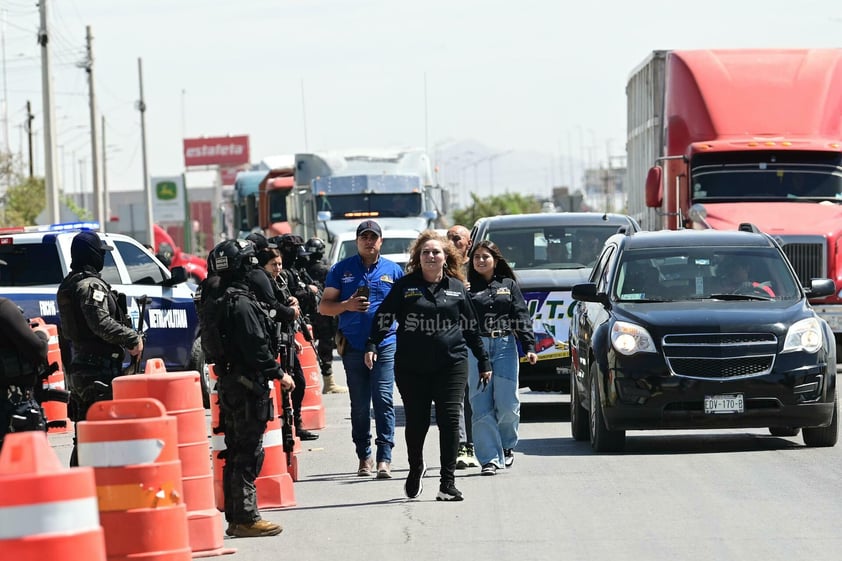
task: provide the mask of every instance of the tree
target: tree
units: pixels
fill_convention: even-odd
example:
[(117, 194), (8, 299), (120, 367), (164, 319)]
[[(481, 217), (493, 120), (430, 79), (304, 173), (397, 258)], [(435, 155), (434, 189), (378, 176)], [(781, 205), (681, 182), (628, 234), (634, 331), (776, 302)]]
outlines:
[(492, 196), (481, 200), (476, 194), (471, 194), (471, 206), (453, 212), (453, 219), (455, 224), (462, 224), (470, 228), (477, 219), (491, 216), (540, 212), (542, 204), (533, 196), (524, 196), (518, 193), (507, 193), (502, 195)]
[(28, 177), (24, 174), (22, 162), (11, 153), (3, 151), (0, 155), (0, 184), (7, 186), (5, 193), (0, 200), (0, 206), (3, 210), (0, 222), (4, 226), (23, 226), (34, 225), (37, 217), (43, 210), (46, 203), (44, 178)]

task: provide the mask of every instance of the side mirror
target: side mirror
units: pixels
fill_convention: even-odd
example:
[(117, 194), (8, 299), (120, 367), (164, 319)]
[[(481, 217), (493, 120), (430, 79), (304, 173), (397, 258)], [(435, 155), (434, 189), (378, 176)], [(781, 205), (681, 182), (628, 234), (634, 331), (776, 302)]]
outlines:
[(170, 279), (166, 279), (162, 282), (162, 286), (173, 286), (187, 281), (188, 277), (186, 269), (182, 266), (178, 266), (173, 268), (172, 267)]
[(662, 184), (663, 172), (662, 166), (655, 166), (651, 167), (647, 175), (645, 186), (645, 198), (646, 206), (652, 208), (660, 208), (662, 204), (663, 194)]
[(433, 210), (429, 210), (422, 213), (422, 217), (425, 218), (428, 222), (433, 221), (435, 221), (438, 217), (437, 212)]
[(317, 214), (317, 221), (320, 222), (325, 222), (331, 220), (333, 214), (329, 211), (319, 211)]
[(811, 279), (810, 287), (806, 290), (809, 299), (828, 296), (834, 294), (836, 289), (834, 281), (828, 278), (822, 279)]
[(609, 305), (608, 297), (607, 294), (597, 292), (596, 283), (583, 283), (572, 286), (572, 298), (575, 300), (580, 301), (600, 303), (607, 306)]

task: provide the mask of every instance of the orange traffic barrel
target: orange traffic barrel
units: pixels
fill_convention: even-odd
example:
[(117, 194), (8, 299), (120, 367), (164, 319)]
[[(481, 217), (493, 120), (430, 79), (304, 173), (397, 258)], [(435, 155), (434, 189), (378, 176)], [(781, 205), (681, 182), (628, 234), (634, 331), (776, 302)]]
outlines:
[(145, 374), (159, 373), (163, 373), (167, 371), (164, 361), (160, 358), (151, 358), (146, 361), (144, 371)]
[(302, 428), (309, 430), (319, 430), (326, 427), (326, 417), (325, 408), (322, 402), (321, 383), (321, 374), (316, 351), (311, 343), (307, 341), (299, 330), (295, 335), (296, 339), (302, 346), (302, 352), (298, 354), (305, 380), (305, 393), (302, 401), (301, 414)]
[(100, 517), (105, 534), (106, 552), (109, 561), (126, 561), (140, 559), (155, 561), (185, 561), (192, 558), (187, 529), (187, 510), (183, 500), (181, 477), (181, 463), (178, 456), (176, 419), (168, 415), (162, 403), (156, 399), (140, 398), (96, 402), (87, 412), (86, 420), (78, 423), (77, 432), (79, 465), (94, 468)]
[(104, 532), (100, 524), (94, 473), (90, 467), (64, 468), (51, 446), (45, 433), (32, 431), (6, 435), (0, 458), (0, 550), (4, 559), (18, 561), (43, 561), (53, 559), (65, 561), (106, 561)]
[[(48, 355), (47, 360), (49, 364), (57, 363), (58, 369), (50, 373), (47, 379), (42, 381), (43, 387), (47, 389), (66, 390), (65, 375), (61, 358), (61, 352), (58, 337), (57, 325), (51, 324), (46, 324), (42, 318), (38, 317), (30, 321), (33, 331), (42, 331), (47, 335), (48, 343)], [(63, 433), (69, 430), (71, 423), (68, 417), (68, 410), (67, 403), (59, 401), (46, 401), (41, 404), (47, 421), (48, 431), (52, 433)]]
[(223, 547), (223, 524), (221, 515), (215, 507), (207, 423), (202, 399), (199, 375), (196, 371), (187, 371), (116, 377), (112, 383), (114, 399), (129, 399), (143, 397), (155, 398), (163, 404), (167, 413), (176, 418), (178, 455), (181, 461), (183, 494), (185, 504), (187, 508), (187, 522), (190, 546), (194, 554), (213, 555), (228, 553)]
[[(257, 501), (259, 510), (269, 510), (296, 506), (293, 484), (294, 479), (291, 475), (283, 445), (282, 421), (274, 388), (278, 384), (271, 382), (274, 407), (274, 418), (267, 423), (263, 438), (264, 460), (255, 482)], [(226, 449), (224, 432), (218, 429), (220, 414), (216, 384), (218, 378), (214, 369), (210, 367), (211, 385), (211, 426), (215, 428), (212, 440), (212, 459), (214, 478), (214, 490), (217, 508), (224, 512), (224, 502), (223, 473), (225, 461), (221, 456)], [(293, 456), (293, 465), (297, 467), (297, 456)]]

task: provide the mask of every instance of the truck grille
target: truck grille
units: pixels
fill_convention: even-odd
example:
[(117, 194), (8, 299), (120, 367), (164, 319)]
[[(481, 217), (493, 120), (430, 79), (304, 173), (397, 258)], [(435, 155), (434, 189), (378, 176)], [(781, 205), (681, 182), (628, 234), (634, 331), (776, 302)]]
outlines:
[(783, 249), (803, 286), (809, 286), (811, 278), (827, 278), (826, 256), (826, 242), (824, 238), (815, 236), (783, 236), (780, 240)]
[(773, 367), (777, 349), (777, 339), (773, 333), (718, 333), (716, 334), (686, 334), (665, 336), (662, 343), (665, 360), (673, 375), (698, 379), (734, 379), (768, 374)]

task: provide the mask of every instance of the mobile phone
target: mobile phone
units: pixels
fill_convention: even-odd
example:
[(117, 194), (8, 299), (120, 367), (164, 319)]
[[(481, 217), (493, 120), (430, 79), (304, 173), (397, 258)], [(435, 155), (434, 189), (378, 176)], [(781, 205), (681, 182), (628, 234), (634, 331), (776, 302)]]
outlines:
[(370, 291), (368, 286), (361, 286), (359, 287), (358, 287), (354, 294), (354, 297), (360, 297), (360, 296), (364, 297), (368, 300), (370, 293)]

